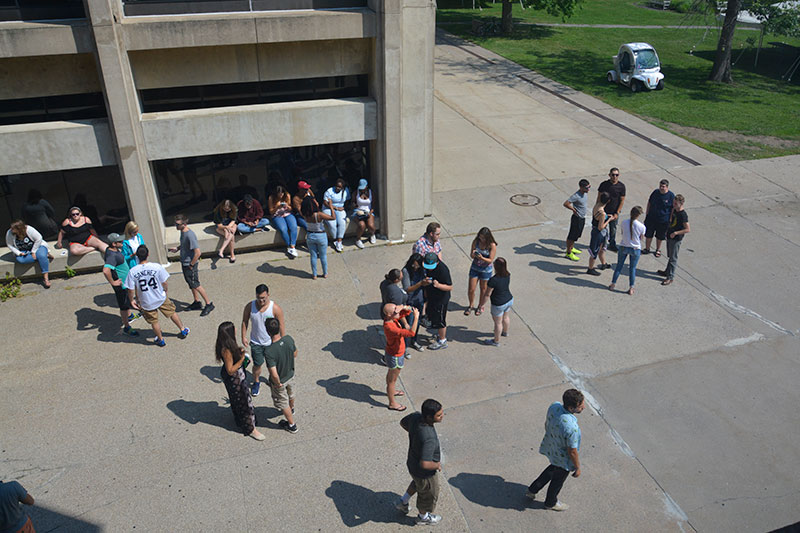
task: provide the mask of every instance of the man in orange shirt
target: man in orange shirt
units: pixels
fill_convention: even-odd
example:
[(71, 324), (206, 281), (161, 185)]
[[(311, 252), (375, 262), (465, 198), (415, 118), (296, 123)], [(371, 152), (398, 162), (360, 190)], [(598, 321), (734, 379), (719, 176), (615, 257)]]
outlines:
[[(419, 310), (411, 306), (388, 303), (383, 307), (384, 331), (386, 342), (385, 364), (388, 368), (386, 380), (389, 404), (388, 409), (398, 411), (404, 411), (407, 407), (396, 402), (394, 397), (405, 395), (402, 391), (395, 391), (395, 385), (400, 372), (404, 365), (405, 357), (405, 337), (413, 337), (419, 320)], [(404, 318), (413, 313), (414, 319), (410, 329), (405, 329), (400, 323), (400, 319)]]

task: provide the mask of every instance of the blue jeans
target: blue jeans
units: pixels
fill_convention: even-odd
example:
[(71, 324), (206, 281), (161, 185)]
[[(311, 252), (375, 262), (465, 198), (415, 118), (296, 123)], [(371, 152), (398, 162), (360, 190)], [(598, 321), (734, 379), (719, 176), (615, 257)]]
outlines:
[(294, 247), (297, 239), (297, 223), (294, 215), (290, 215), (283, 217), (275, 217), (270, 219), (270, 224), (277, 230), (278, 230), (287, 246)]
[[(330, 233), (332, 238), (338, 240), (343, 238), (346, 230), (347, 223), (346, 219), (347, 215), (346, 211), (339, 211), (334, 211), (336, 220), (326, 220), (325, 223)], [(324, 209), (323, 212), (327, 214), (331, 214), (330, 209)]]
[(260, 229), (265, 227), (269, 225), (269, 221), (265, 218), (260, 219), (255, 227), (242, 223), (238, 223), (237, 226), (238, 231), (243, 234), (255, 232), (256, 229)]
[(34, 255), (30, 253), (23, 256), (16, 256), (16, 262), (23, 264), (29, 264), (38, 261), (42, 273), (48, 273), (49, 271), (48, 249), (44, 246), (40, 246)]
[(631, 247), (619, 246), (617, 254), (618, 254), (618, 259), (612, 279), (612, 283), (616, 283), (621, 273), (625, 260), (626, 256), (630, 256), (629, 267), (629, 271), (630, 287), (634, 287), (636, 275), (636, 268), (641, 255), (641, 249), (636, 249)]
[(305, 220), (301, 215), (297, 214), (293, 214), (292, 216), (294, 216), (298, 227), (302, 227), (305, 230), (307, 230), (307, 224)]
[(309, 250), (312, 274), (313, 276), (317, 276), (317, 260), (318, 256), (322, 264), (323, 275), (327, 275), (327, 249), (328, 241), (326, 233), (307, 233), (306, 240), (306, 244)]

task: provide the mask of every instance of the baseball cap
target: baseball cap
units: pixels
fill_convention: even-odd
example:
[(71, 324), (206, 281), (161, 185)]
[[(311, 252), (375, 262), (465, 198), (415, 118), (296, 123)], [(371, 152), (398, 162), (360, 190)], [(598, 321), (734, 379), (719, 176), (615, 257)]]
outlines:
[(305, 181), (300, 181), (297, 183), (297, 187), (300, 189), (309, 189), (312, 187)]
[(110, 233), (107, 238), (108, 238), (109, 242), (113, 243), (116, 242), (122, 242), (124, 241), (124, 237), (117, 233)]
[(367, 188), (368, 187), (368, 183), (366, 179), (361, 179), (359, 182), (358, 186), (358, 190), (362, 190)]
[(250, 194), (248, 193), (243, 196), (243, 201), (247, 203), (252, 202), (253, 200), (253, 196)]
[(438, 264), (439, 260), (438, 256), (434, 252), (429, 252), (424, 256), (423, 265), (424, 269), (432, 270), (436, 268)]

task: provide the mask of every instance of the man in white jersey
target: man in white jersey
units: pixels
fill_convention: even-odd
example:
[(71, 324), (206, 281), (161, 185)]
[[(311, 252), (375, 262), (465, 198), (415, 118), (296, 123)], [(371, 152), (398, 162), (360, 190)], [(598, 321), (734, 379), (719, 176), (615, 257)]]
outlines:
[(190, 332), (189, 328), (184, 328), (174, 304), (167, 296), (167, 280), (169, 276), (164, 267), (157, 263), (147, 262), (149, 251), (145, 245), (140, 245), (135, 254), (140, 263), (130, 270), (125, 281), (125, 285), (128, 289), (129, 297), (132, 307), (141, 310), (142, 315), (151, 326), (156, 335), (155, 344), (161, 347), (166, 346), (158, 320), (159, 310), (166, 317), (171, 319), (180, 330), (178, 337), (184, 339)]
[[(279, 305), (270, 300), (268, 288), (265, 284), (261, 284), (256, 287), (256, 299), (248, 303), (244, 309), (241, 328), (242, 342), (245, 348), (250, 347), (253, 363), (253, 383), (251, 387), (251, 396), (257, 396), (260, 392), (260, 377), (265, 360), (266, 348), (272, 344), (271, 338), (266, 329), (265, 323), (268, 318), (277, 318), (280, 323), (280, 330), (281, 336), (285, 335), (285, 322), (283, 312)], [(249, 339), (247, 333), (249, 325), (251, 325)]]

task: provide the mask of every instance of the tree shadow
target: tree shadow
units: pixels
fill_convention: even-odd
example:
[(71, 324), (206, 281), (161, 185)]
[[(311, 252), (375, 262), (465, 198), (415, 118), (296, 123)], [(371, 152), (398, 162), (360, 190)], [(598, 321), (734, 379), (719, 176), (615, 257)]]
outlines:
[(391, 492), (375, 492), (364, 487), (340, 480), (334, 480), (324, 493), (332, 499), (344, 525), (348, 527), (355, 527), (369, 522), (380, 523), (392, 523), (406, 525), (414, 525), (414, 518), (400, 513), (394, 506), (394, 502), (399, 496)]
[[(460, 490), (463, 496), (468, 500), (483, 507), (523, 511), (529, 507), (525, 495), (529, 486), (517, 483), (509, 482), (500, 476), (494, 475), (467, 473), (462, 472), (448, 479), (449, 484)], [(533, 502), (542, 506), (542, 502)]]
[(118, 313), (113, 314), (86, 307), (75, 311), (77, 322), (77, 331), (83, 331), (98, 330), (97, 340), (102, 342), (121, 343), (142, 344), (144, 340), (143, 337), (150, 333), (150, 329), (139, 329), (140, 333), (140, 337), (131, 337), (123, 333), (121, 319)]
[(35, 505), (25, 508), (26, 512), (31, 519), (34, 527), (39, 531), (51, 531), (83, 533), (99, 533), (103, 529), (98, 525), (73, 516), (69, 516), (41, 505), (38, 500), (40, 494), (35, 494), (37, 501)]
[[(333, 341), (324, 346), (321, 350), (329, 352), (337, 359), (344, 361), (360, 363), (379, 364), (383, 357), (383, 351), (372, 347), (373, 341), (372, 337), (378, 336), (377, 332), (371, 334), (368, 329), (361, 329), (343, 332), (341, 341)], [(384, 338), (380, 335), (381, 340)]]
[(268, 262), (266, 262), (257, 267), (257, 271), (267, 274), (275, 274), (285, 276), (292, 276), (307, 279), (312, 279), (312, 274), (308, 271), (291, 268), (284, 265), (276, 266)]
[(374, 399), (373, 396), (381, 396), (386, 397), (386, 392), (376, 390), (366, 385), (359, 383), (344, 381), (349, 379), (350, 375), (342, 375), (331, 378), (317, 381), (318, 385), (325, 388), (328, 395), (340, 398), (368, 404), (377, 407), (387, 407), (388, 403), (382, 403)]

